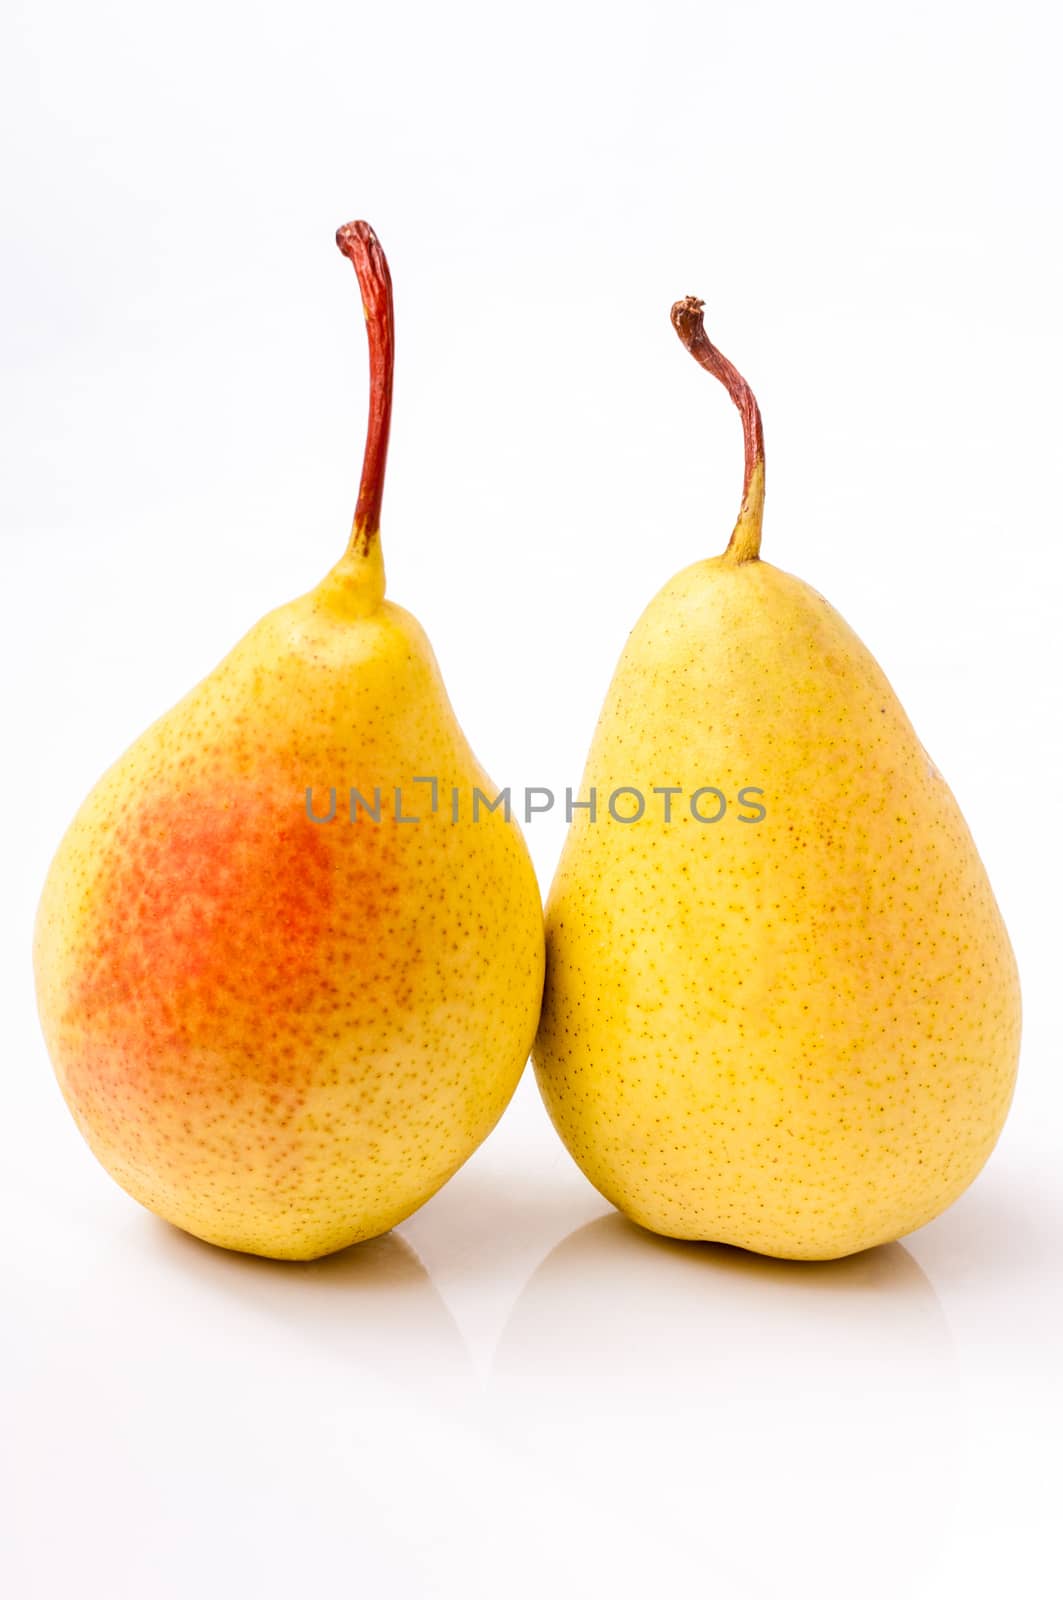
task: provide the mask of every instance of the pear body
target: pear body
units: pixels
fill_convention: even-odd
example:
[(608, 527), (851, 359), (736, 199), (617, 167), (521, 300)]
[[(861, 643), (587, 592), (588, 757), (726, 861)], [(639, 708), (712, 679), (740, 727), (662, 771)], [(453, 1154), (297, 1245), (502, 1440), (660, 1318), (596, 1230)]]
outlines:
[[(346, 559), (316, 591), (266, 616), (206, 680), (144, 734), (106, 774), (79, 810), (50, 869), (38, 915), (34, 963), (43, 1030), (64, 1096), (91, 1148), (119, 1184), (151, 1210), (212, 1243), (270, 1256), (307, 1259), (384, 1232), (426, 1200), (468, 1157), (497, 1121), (522, 1073), (538, 1017), (544, 968), (540, 896), (524, 841), (500, 810), (469, 816), (472, 787), (494, 796), (455, 719), (428, 641), (412, 616), (380, 598), (383, 570), (374, 562)], [(352, 786), (374, 810), (379, 788), (380, 822), (349, 800)], [(459, 821), (452, 821), (452, 790), (460, 791)]]
[[(547, 974), (542, 1018), (533, 1056), (544, 1102), (569, 1151), (601, 1193), (638, 1223), (667, 1236), (714, 1240), (785, 1258), (831, 1259), (896, 1238), (929, 1221), (961, 1193), (984, 1164), (1005, 1120), (1016, 1073), (1020, 1027), (1019, 979), (1005, 927), (964, 819), (871, 654), (820, 594), (769, 564), (721, 557), (680, 572), (653, 600), (629, 638), (602, 711), (586, 767), (583, 792), (597, 791), (598, 816), (576, 812), (547, 903)], [(647, 801), (640, 821), (616, 822), (607, 799), (621, 785), (639, 789)], [(689, 797), (710, 785), (728, 802), (718, 821), (696, 821)], [(655, 787), (681, 787), (667, 824)], [(707, 793), (695, 802), (701, 817), (716, 817), (720, 799)], [(615, 801), (621, 816), (638, 809), (631, 796)]]

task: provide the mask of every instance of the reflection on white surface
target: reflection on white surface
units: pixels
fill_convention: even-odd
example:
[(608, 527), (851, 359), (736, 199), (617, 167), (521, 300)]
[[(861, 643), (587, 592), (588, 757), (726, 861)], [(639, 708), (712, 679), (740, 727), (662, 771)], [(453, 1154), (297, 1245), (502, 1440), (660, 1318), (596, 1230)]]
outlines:
[(269, 1318), (285, 1336), (300, 1342), (311, 1360), (325, 1353), (356, 1368), (360, 1373), (406, 1384), (430, 1383), (434, 1379), (467, 1373), (470, 1359), (458, 1327), (412, 1246), (396, 1231), (314, 1262), (290, 1263), (233, 1254), (204, 1243), (162, 1223), (156, 1223), (153, 1245), (163, 1270), (170, 1264), (193, 1278), (198, 1296), (210, 1296), (216, 1311), (224, 1314), (226, 1301)]
[[(950, 1286), (968, 1348), (961, 1362), (935, 1289), (909, 1249), (897, 1244), (831, 1265), (773, 1263), (728, 1249), (658, 1240), (608, 1211), (557, 1149), (531, 1093), (523, 1092), (509, 1128), (400, 1232), (317, 1263), (296, 1266), (233, 1256), (169, 1230), (75, 1162), (75, 1191), (88, 1207), (75, 1223), (42, 1187), (34, 1213), (43, 1250), (13, 1252), (8, 1469), (3, 1494), (12, 1529), (2, 1563), (19, 1597), (65, 1593), (76, 1567), (85, 1594), (171, 1597), (347, 1591), (390, 1597), (535, 1598), (548, 1594), (718, 1593), (727, 1599), (976, 1593), (979, 1569), (1010, 1554), (993, 1518), (1027, 1519), (1035, 1532), (1027, 1561), (1041, 1563), (1051, 1489), (1015, 1455), (1044, 1402), (1059, 1308), (1037, 1231), (999, 1189), (992, 1204), (973, 1196), (917, 1242)], [(1018, 1349), (1032, 1368), (1024, 1388)]]
[(323, 1585), (335, 1569), (338, 1540), (361, 1528), (367, 1569), (387, 1571), (401, 1593), (419, 1593), (425, 1568), (416, 1541), (395, 1537), (393, 1484), (403, 1479), (418, 1493), (410, 1462), (425, 1394), (469, 1374), (468, 1354), (453, 1319), (411, 1247), (396, 1233), (315, 1263), (288, 1264), (234, 1255), (197, 1241), (134, 1209), (113, 1211), (114, 1241), (54, 1306), (24, 1355), (20, 1386), (8, 1423), (19, 1454), (5, 1498), (13, 1515), (10, 1547), (18, 1595), (57, 1595), (80, 1573), (87, 1595), (290, 1595), (301, 1576)]
[(457, 1177), (397, 1233), (310, 1265), (233, 1256), (180, 1234), (143, 1212), (104, 1177), (50, 1101), (39, 1112), (62, 1157), (41, 1171), (12, 1151), (21, 1203), (0, 1215), (6, 1271), (2, 1590), (32, 1600), (68, 1593), (174, 1600), (350, 1592), (391, 1600), (537, 1600), (546, 1595), (718, 1595), (723, 1600), (865, 1600), (1040, 1593), (1055, 1556), (1061, 1317), (1059, 1162), (1028, 1140), (937, 1222), (908, 1241), (833, 1264), (777, 1263), (722, 1247), (663, 1241), (622, 1220), (585, 1182), (559, 1146), (528, 1078), (496, 1134)]
[[(932, 1286), (907, 1250), (896, 1244), (826, 1265), (773, 1262), (726, 1248), (657, 1239), (614, 1214), (577, 1229), (551, 1252), (524, 1288), (500, 1341), (494, 1366), (498, 1425), (524, 1440), (543, 1467), (595, 1482), (659, 1532), (663, 1565), (680, 1573), (711, 1546), (706, 1569), (728, 1573), (750, 1595), (791, 1593), (796, 1574), (815, 1574), (816, 1593), (852, 1595), (855, 1571), (874, 1549), (872, 1571), (861, 1570), (860, 1594), (894, 1594), (913, 1567), (924, 1568), (947, 1517), (962, 1429), (951, 1336)], [(883, 1519), (904, 1519), (904, 1540), (890, 1537)]]

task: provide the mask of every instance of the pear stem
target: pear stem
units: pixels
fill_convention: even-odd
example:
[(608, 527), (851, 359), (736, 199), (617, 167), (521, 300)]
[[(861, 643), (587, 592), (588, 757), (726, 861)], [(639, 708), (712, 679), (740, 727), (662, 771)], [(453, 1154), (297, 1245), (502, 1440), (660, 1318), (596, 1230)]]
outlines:
[(392, 406), (394, 350), (394, 311), (391, 279), (386, 257), (372, 227), (366, 221), (354, 221), (337, 229), (336, 244), (355, 268), (361, 293), (369, 347), (370, 381), (368, 420), (361, 478), (349, 548), (352, 553), (367, 555), (379, 532)]
[(745, 450), (745, 465), (742, 503), (738, 519), (724, 554), (737, 564), (759, 559), (763, 509), (765, 456), (762, 418), (755, 397), (747, 382), (727, 358), (711, 343), (704, 329), (702, 300), (691, 296), (676, 303), (671, 309), (671, 321), (682, 343), (695, 360), (723, 384), (741, 415)]

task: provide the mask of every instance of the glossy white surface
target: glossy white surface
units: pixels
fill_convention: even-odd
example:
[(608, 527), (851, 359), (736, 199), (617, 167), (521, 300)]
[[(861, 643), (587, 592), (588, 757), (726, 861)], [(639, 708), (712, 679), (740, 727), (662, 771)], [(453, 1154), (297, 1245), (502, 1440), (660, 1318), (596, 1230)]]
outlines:
[[(1058, 15), (1042, 4), (720, 4), (293, 6), (35, 2), (5, 7), (0, 44), (0, 114), (10, 151), (0, 235), (5, 260), (0, 678), (5, 690), (0, 956), (7, 1032), (0, 1144), (0, 1590), (16, 1600), (218, 1600), (351, 1594), (385, 1600), (714, 1595), (723, 1600), (946, 1600), (1056, 1592), (1063, 1395), (1060, 746), (1058, 457), (1061, 415)], [(330, 242), (336, 224), (360, 214), (374, 222), (393, 261), (399, 317), (395, 430), (383, 534), (391, 593), (426, 624), (463, 726), (498, 783), (575, 786), (608, 676), (637, 612), (673, 572), (726, 542), (741, 483), (738, 419), (673, 340), (668, 305), (689, 290), (707, 298), (710, 330), (758, 389), (769, 447), (765, 555), (817, 585), (872, 647), (969, 819), (1012, 933), (1024, 982), (1026, 1034), (1014, 1113), (986, 1173), (952, 1211), (903, 1243), (833, 1266), (788, 1265), (654, 1239), (624, 1224), (580, 1177), (547, 1125), (529, 1074), (497, 1132), (449, 1186), (393, 1236), (310, 1267), (226, 1257), (143, 1214), (96, 1166), (60, 1102), (37, 1030), (29, 968), (30, 923), (49, 857), (74, 808), (105, 766), (263, 612), (318, 580), (346, 538), (360, 453), (365, 359), (354, 281)], [(544, 888), (564, 831), (557, 812), (527, 830)]]
[(1010, 1140), (986, 1175), (950, 1214), (903, 1243), (832, 1265), (777, 1264), (724, 1249), (661, 1242), (622, 1221), (584, 1185), (547, 1128), (530, 1076), (498, 1133), (454, 1182), (396, 1234), (316, 1264), (295, 1267), (227, 1255), (168, 1229), (113, 1191), (63, 1127), (50, 1131), (66, 1162), (59, 1193), (27, 1173), (21, 1212), (8, 1218), (5, 1513), (12, 1519), (3, 1562), (16, 1595), (59, 1595), (81, 1573), (91, 1595), (286, 1594), (355, 1586), (371, 1594), (480, 1596), (712, 1590), (735, 1597), (1039, 1593), (1056, 1560), (1061, 1335), (1059, 1161)]

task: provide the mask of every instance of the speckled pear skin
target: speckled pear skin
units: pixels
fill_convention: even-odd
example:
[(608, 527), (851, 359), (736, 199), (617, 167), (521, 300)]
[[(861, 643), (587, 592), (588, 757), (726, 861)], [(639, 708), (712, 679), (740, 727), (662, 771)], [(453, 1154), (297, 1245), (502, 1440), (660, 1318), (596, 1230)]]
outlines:
[[(876, 662), (839, 615), (808, 585), (762, 561), (722, 557), (689, 566), (656, 595), (629, 638), (599, 720), (582, 785), (599, 791), (599, 820), (576, 813), (547, 903), (547, 979), (534, 1063), (545, 1105), (572, 1156), (603, 1195), (638, 1223), (667, 1236), (718, 1241), (783, 1258), (832, 1259), (899, 1237), (935, 1217), (971, 1183), (997, 1141), (1013, 1093), (1020, 1036), (1020, 987), (1008, 936), (966, 823)], [(731, 803), (718, 824), (698, 824), (680, 799), (666, 825), (652, 787), (719, 786)], [(635, 785), (652, 801), (640, 822), (619, 825), (606, 814), (605, 798), (617, 785)], [(743, 786), (763, 787), (764, 820), (743, 824), (734, 798)]]
[[(536, 1027), (544, 973), (540, 893), (520, 830), (499, 811), (470, 818), (471, 787), (495, 794), (455, 720), (428, 641), (413, 617), (385, 600), (377, 542), (367, 558), (351, 552), (317, 590), (263, 618), (212, 674), (138, 740), (95, 787), (65, 836), (48, 876), (37, 921), (35, 960), (41, 1020), (62, 1092), (93, 1152), (124, 1189), (160, 1216), (215, 1244), (274, 1257), (309, 1259), (388, 1230), (426, 1200), (468, 1157), (496, 1123), (520, 1077)], [(374, 785), (382, 789), (382, 821), (348, 820), (352, 784), (372, 803)], [(336, 820), (316, 825), (305, 812), (308, 786), (318, 815), (327, 815), (329, 787), (338, 789)], [(430, 775), (439, 781), (439, 810), (432, 814), (430, 788), (412, 781)], [(461, 791), (460, 821), (451, 822), (450, 788)], [(419, 823), (395, 821), (396, 786), (405, 812)]]

